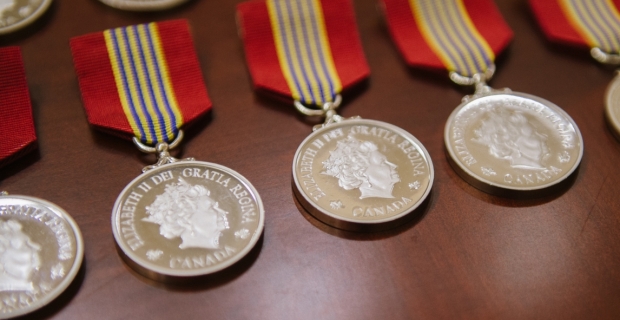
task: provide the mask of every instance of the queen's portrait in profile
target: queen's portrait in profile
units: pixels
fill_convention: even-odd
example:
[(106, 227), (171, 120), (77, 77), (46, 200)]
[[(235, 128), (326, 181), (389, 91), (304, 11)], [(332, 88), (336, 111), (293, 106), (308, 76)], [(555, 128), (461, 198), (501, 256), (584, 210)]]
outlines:
[(38, 253), (41, 249), (41, 246), (33, 242), (22, 230), (22, 226), (18, 221), (12, 220), (0, 221), (0, 291), (34, 291), (32, 280), (33, 273), (41, 267), (41, 261)]
[(362, 141), (350, 136), (337, 142), (336, 150), (330, 151), (330, 157), (322, 163), (324, 170), (320, 173), (338, 178), (338, 185), (346, 190), (359, 189), (361, 193), (360, 199), (373, 197), (382, 198), (393, 198), (392, 191), (395, 183), (400, 181), (399, 177), (396, 171), (397, 166), (387, 160), (386, 156), (379, 152), (377, 145), (368, 141)]
[(531, 169), (545, 169), (544, 162), (550, 155), (546, 142), (547, 137), (541, 133), (537, 132), (524, 115), (517, 111), (513, 112), (498, 108), (496, 108), (489, 113), (489, 117), (481, 122), (479, 128), (474, 131), (474, 137), (472, 140), (487, 147), (490, 154), (499, 159), (508, 160), (512, 168)]
[(164, 194), (156, 196), (155, 200), (151, 205), (146, 207), (147, 217), (141, 220), (160, 225), (160, 234), (168, 239), (180, 237), (182, 241), (178, 248), (198, 248), (217, 249), (222, 231), (229, 228), (227, 212), (220, 208), (218, 202), (210, 197), (210, 191), (200, 185), (191, 185), (181, 178), (177, 182), (166, 185)]

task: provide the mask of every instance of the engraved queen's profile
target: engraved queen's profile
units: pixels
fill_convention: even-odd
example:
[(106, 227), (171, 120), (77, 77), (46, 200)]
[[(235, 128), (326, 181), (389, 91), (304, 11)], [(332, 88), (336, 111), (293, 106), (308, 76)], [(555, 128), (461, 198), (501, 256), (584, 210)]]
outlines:
[(180, 177), (178, 182), (166, 185), (164, 193), (157, 196), (155, 200), (151, 205), (146, 207), (146, 211), (149, 216), (141, 220), (160, 225), (160, 234), (169, 239), (180, 237), (182, 241), (178, 248), (198, 248), (217, 249), (222, 231), (229, 228), (227, 216), (228, 212), (219, 208), (219, 203), (210, 197), (210, 191), (200, 185), (191, 185)]
[(336, 150), (330, 151), (330, 157), (322, 163), (324, 170), (320, 173), (338, 178), (338, 185), (346, 190), (350, 190), (358, 188), (361, 192), (360, 199), (373, 197), (384, 198), (394, 198), (392, 191), (395, 183), (400, 181), (399, 176), (396, 171), (397, 166), (387, 160), (386, 156), (379, 152), (377, 145), (369, 141), (362, 141), (350, 136), (337, 142)]
[(490, 154), (499, 159), (508, 160), (512, 168), (531, 169), (545, 169), (544, 162), (549, 156), (549, 149), (546, 143), (547, 137), (536, 131), (534, 127), (530, 124), (525, 116), (519, 112), (510, 112), (507, 110), (496, 108), (488, 113), (488, 118), (482, 120), (480, 126), (474, 132), (474, 137), (473, 141), (486, 146)]
[(38, 253), (41, 249), (41, 246), (33, 242), (22, 230), (22, 225), (18, 222), (14, 220), (0, 221), (0, 291), (33, 291), (34, 289), (31, 279), (34, 271), (38, 270), (41, 265), (41, 261)]

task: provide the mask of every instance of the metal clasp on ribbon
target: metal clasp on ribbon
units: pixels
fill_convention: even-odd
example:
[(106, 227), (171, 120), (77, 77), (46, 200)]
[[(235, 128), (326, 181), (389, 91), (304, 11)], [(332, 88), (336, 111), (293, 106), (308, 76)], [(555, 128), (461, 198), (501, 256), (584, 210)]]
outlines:
[(507, 88), (497, 90), (487, 85), (487, 81), (491, 79), (495, 72), (496, 68), (494, 64), (491, 64), (484, 72), (480, 72), (475, 74), (470, 77), (464, 76), (452, 70), (449, 74), (450, 79), (454, 82), (459, 85), (468, 86), (475, 85), (475, 91), (473, 95), (468, 95), (462, 98), (462, 102), (468, 102), (482, 96), (493, 93), (504, 92), (504, 93), (512, 91)]
[(183, 161), (194, 161), (196, 158), (191, 158), (179, 159), (175, 158), (170, 155), (169, 151), (177, 147), (183, 139), (184, 135), (183, 131), (179, 130), (177, 135), (173, 141), (169, 144), (166, 142), (162, 142), (158, 143), (155, 147), (148, 146), (142, 143), (138, 138), (134, 137), (132, 139), (133, 142), (137, 147), (142, 152), (151, 154), (156, 152), (158, 160), (156, 164), (150, 165), (143, 168), (142, 171), (143, 173), (156, 168), (163, 165)]
[(361, 119), (361, 117), (357, 116), (345, 118), (337, 114), (336, 110), (340, 105), (342, 101), (342, 98), (340, 94), (336, 94), (334, 101), (326, 102), (321, 106), (321, 109), (315, 109), (307, 107), (298, 100), (294, 100), (294, 105), (299, 112), (307, 116), (321, 116), (326, 118), (323, 124), (318, 124), (313, 127), (313, 131), (320, 129), (328, 125), (350, 119)]

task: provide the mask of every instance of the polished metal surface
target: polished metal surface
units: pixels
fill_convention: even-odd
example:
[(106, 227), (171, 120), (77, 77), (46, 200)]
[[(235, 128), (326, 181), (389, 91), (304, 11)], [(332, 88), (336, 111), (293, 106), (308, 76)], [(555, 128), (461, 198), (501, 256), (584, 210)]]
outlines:
[(424, 147), (414, 136), (395, 126), (380, 121), (360, 119), (351, 119), (325, 126), (315, 131), (302, 142), (295, 155), (293, 165), (293, 188), (298, 200), (308, 211), (321, 221), (341, 229), (363, 229), (369, 226), (379, 228), (393, 225), (415, 209), (424, 201), (431, 191), (434, 177), (433, 165), (430, 156)]
[(620, 140), (620, 72), (617, 71), (614, 79), (609, 85), (606, 92), (605, 103), (605, 113), (608, 124), (613, 134)]
[(158, 160), (155, 164), (146, 166), (142, 170), (143, 173), (147, 171), (151, 170), (163, 165), (177, 162), (182, 161), (193, 161), (196, 159), (192, 157), (184, 159), (176, 159), (170, 155), (169, 151), (177, 147), (183, 139), (184, 135), (183, 131), (179, 130), (175, 139), (169, 144), (165, 142), (158, 143), (155, 147), (151, 147), (146, 145), (139, 141), (139, 139), (135, 137), (132, 138), (132, 141), (141, 152), (148, 153), (156, 153)]
[(186, 2), (188, 0), (99, 0), (102, 2), (112, 7), (119, 9), (131, 11), (156, 11), (168, 9), (179, 5)]
[(80, 230), (72, 218), (62, 209), (54, 204), (38, 198), (3, 194), (0, 198), (0, 318), (10, 318), (26, 314), (45, 306), (61, 294), (72, 282), (79, 270), (83, 259), (84, 246)]
[(503, 91), (493, 91), (467, 99), (452, 112), (445, 126), (444, 139), (446, 148), (453, 167), (461, 177), (474, 186), (486, 192), (503, 195), (507, 192), (534, 192), (556, 185), (569, 177), (579, 166), (583, 153), (583, 139), (577, 126), (570, 116), (556, 105), (546, 100), (527, 94)]
[(50, 0), (4, 0), (0, 2), (0, 35), (12, 32), (27, 26), (40, 17), (49, 7), (52, 1)]
[(197, 161), (183, 161), (159, 166), (150, 170), (133, 180), (121, 193), (117, 199), (112, 214), (112, 226), (114, 237), (126, 261), (141, 274), (158, 281), (174, 281), (176, 277), (187, 277), (205, 275), (221, 270), (235, 263), (247, 254), (255, 245), (262, 233), (264, 224), (264, 210), (262, 202), (256, 190), (243, 176), (232, 170), (217, 164)]

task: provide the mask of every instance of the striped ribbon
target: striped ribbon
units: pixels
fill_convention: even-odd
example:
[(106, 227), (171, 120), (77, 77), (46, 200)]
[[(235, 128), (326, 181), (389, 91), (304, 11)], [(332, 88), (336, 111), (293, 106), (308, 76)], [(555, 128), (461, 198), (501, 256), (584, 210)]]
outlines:
[(557, 0), (565, 15), (570, 23), (590, 47), (597, 47), (608, 53), (620, 53), (620, 14), (614, 3), (610, 0)]
[(466, 76), (471, 76), (477, 73), (485, 73), (493, 64), (495, 57), (507, 47), (512, 38), (513, 34), (492, 0), (381, 0), (391, 36), (407, 64), (416, 67), (448, 70)]
[(1, 121), (0, 130), (0, 165), (5, 165), (18, 158), (21, 154), (30, 150), (36, 147), (36, 139), (31, 103), (25, 73), (20, 47), (6, 47), (0, 49), (0, 117)]
[(334, 64), (323, 15), (323, 9), (319, 0), (267, 0), (267, 6), (280, 66), (294, 99), (313, 105), (321, 105), (326, 102), (331, 102), (342, 89), (342, 85)]
[(173, 20), (111, 29), (77, 37), (71, 39), (71, 47), (85, 107), (89, 122), (95, 126), (121, 133), (123, 137), (129, 138), (134, 136), (147, 145), (155, 145), (161, 142), (172, 142), (176, 137), (181, 127), (206, 113), (211, 106), (206, 90), (187, 21), (183, 20)]
[(106, 30), (104, 36), (115, 80), (122, 106), (136, 137), (145, 143), (152, 145), (162, 142), (169, 142), (173, 140), (182, 124), (182, 118), (171, 82), (165, 57), (162, 50), (161, 41), (156, 23), (151, 23)]
[(414, 17), (419, 26), (421, 32), (426, 41), (448, 70), (453, 71), (465, 76), (469, 76), (486, 71), (494, 63), (495, 55), (493, 51), (474, 25), (464, 5), (462, 0), (409, 0)]

